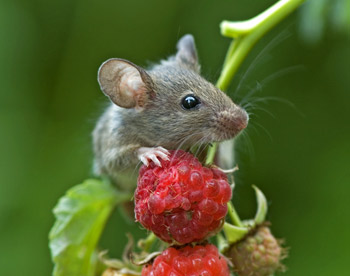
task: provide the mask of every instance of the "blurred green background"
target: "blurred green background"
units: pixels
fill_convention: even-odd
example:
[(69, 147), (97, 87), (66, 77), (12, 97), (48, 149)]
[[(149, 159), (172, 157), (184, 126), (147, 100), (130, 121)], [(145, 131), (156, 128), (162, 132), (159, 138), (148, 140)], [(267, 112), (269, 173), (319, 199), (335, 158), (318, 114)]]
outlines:
[[(91, 176), (92, 155), (90, 134), (96, 120), (108, 102), (99, 89), (96, 79), (97, 69), (102, 62), (111, 57), (121, 57), (143, 66), (174, 53), (177, 39), (186, 32), (195, 35), (203, 75), (213, 82), (217, 79), (230, 40), (219, 35), (219, 23), (223, 20), (242, 20), (254, 16), (276, 2), (266, 0), (168, 1), (154, 0), (147, 1), (35, 0), (0, 0), (0, 7), (0, 177), (0, 275), (50, 275), (52, 268), (47, 237), (54, 220), (51, 210), (67, 189)], [(275, 28), (258, 43), (240, 69), (229, 91), (239, 103), (253, 89), (257, 88), (255, 106), (246, 137), (241, 135), (238, 144), (238, 162), (240, 169), (236, 176), (237, 184), (233, 200), (243, 218), (254, 216), (255, 200), (251, 184), (256, 184), (264, 191), (270, 203), (269, 217), (276, 237), (284, 237), (291, 253), (286, 263), (290, 270), (284, 275), (345, 275), (348, 269), (350, 240), (349, 236), (350, 152), (350, 57), (349, 22), (343, 12), (348, 1), (338, 0), (334, 9), (330, 1), (315, 1), (311, 8), (304, 7)], [(134, 223), (125, 223), (120, 214), (115, 211), (101, 240), (101, 247), (110, 249), (111, 256), (119, 257), (126, 242), (125, 232), (131, 232), (140, 238), (144, 233)]]

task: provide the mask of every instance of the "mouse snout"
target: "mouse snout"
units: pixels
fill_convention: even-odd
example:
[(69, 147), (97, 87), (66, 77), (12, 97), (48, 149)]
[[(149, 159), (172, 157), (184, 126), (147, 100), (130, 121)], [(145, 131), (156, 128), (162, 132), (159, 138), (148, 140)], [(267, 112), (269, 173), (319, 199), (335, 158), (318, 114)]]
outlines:
[(249, 115), (248, 114), (245, 110), (240, 108), (238, 114), (237, 118), (233, 121), (235, 121), (236, 128), (237, 126), (238, 131), (240, 131), (246, 128), (248, 124), (249, 119)]
[(239, 107), (229, 109), (220, 111), (217, 116), (217, 128), (220, 133), (219, 135), (223, 137), (223, 139), (229, 139), (234, 137), (241, 131), (247, 127), (249, 119), (247, 112), (243, 109)]

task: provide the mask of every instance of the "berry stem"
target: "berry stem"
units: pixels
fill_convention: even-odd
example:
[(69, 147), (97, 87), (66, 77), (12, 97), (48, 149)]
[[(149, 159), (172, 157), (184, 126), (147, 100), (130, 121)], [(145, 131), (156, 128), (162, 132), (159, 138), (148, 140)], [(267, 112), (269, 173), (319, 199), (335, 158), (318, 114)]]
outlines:
[(229, 201), (227, 204), (228, 208), (228, 214), (233, 224), (234, 225), (240, 227), (244, 227), (244, 226), (238, 215), (237, 211), (236, 211), (232, 202), (233, 201)]
[(213, 143), (210, 147), (208, 151), (206, 161), (206, 165), (212, 164), (214, 161), (215, 156), (218, 145), (217, 143)]
[[(221, 90), (226, 91), (231, 81), (241, 64), (252, 48), (265, 34), (302, 4), (306, 0), (280, 0), (262, 13), (248, 20), (236, 22), (223, 21), (220, 26), (222, 35), (234, 38), (228, 50), (221, 73), (216, 85)], [(206, 163), (210, 164), (213, 162), (217, 148), (216, 142), (208, 151)]]
[(226, 222), (225, 222), (223, 227), (223, 231), (229, 244), (232, 244), (240, 240), (246, 236), (249, 231), (249, 228), (245, 227), (238, 227), (233, 225)]
[(150, 252), (150, 250), (157, 239), (156, 235), (152, 232), (145, 238), (147, 239), (143, 239), (138, 242), (138, 246), (146, 252)]

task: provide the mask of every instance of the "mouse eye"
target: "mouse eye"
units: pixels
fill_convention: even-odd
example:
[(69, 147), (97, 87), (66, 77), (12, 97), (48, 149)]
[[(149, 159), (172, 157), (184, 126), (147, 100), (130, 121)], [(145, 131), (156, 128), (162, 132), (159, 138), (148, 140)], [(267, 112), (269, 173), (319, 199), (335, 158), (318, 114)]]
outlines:
[(199, 99), (193, 95), (187, 95), (182, 99), (181, 103), (183, 108), (186, 109), (192, 109), (198, 106), (200, 103)]

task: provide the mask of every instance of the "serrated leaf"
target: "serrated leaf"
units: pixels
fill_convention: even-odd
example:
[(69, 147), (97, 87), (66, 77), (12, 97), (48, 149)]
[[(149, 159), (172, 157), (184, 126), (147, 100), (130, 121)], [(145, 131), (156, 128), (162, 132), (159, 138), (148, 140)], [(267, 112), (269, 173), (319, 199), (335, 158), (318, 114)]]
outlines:
[(108, 182), (95, 179), (88, 179), (81, 184), (69, 189), (65, 195), (60, 199), (53, 211), (56, 221), (49, 235), (49, 243), (52, 259), (55, 265), (53, 273), (54, 276), (93, 276), (94, 274), (98, 258), (95, 249), (106, 222), (111, 212), (116, 205), (131, 198), (129, 195), (118, 193), (112, 185)]

